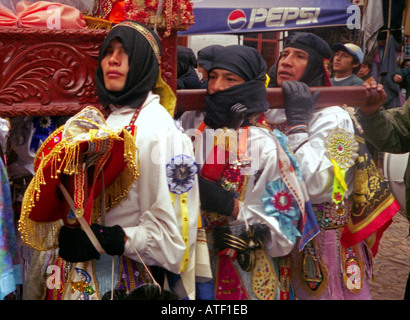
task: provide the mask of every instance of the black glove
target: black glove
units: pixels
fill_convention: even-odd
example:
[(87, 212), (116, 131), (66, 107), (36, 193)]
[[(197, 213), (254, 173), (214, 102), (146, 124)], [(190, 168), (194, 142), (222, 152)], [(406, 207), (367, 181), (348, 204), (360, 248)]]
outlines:
[(270, 229), (267, 225), (260, 223), (258, 223), (250, 226), (250, 230), (243, 229), (239, 236), (239, 237), (248, 243), (249, 243), (251, 239), (255, 244), (256, 246), (259, 242), (259, 244), (263, 244), (267, 242), (270, 238)]
[(231, 108), (229, 123), (228, 122), (228, 127), (234, 129), (234, 130), (238, 129), (243, 122), (246, 114), (247, 110), (246, 106), (240, 103), (235, 103)]
[(235, 203), (235, 196), (233, 192), (228, 191), (222, 187), (219, 183), (211, 181), (200, 176), (199, 177), (199, 188), (200, 192), (201, 208), (204, 210), (215, 212), (227, 216), (231, 216), (233, 212)]
[(220, 226), (216, 227), (212, 227), (212, 233), (213, 245), (214, 249), (218, 251), (218, 252), (223, 250), (227, 248), (231, 248), (233, 246), (230, 246), (226, 239), (229, 239), (229, 236), (232, 235), (230, 228), (227, 226)]
[(298, 125), (307, 125), (311, 114), (316, 106), (320, 94), (320, 90), (312, 94), (308, 85), (302, 82), (296, 81), (285, 81), (282, 86), (285, 97), (285, 113), (287, 118), (287, 122), (290, 127)]
[(270, 230), (268, 226), (259, 223), (255, 225), (251, 225), (249, 230), (244, 229), (239, 236), (248, 246), (245, 250), (238, 251), (237, 260), (242, 269), (247, 272), (252, 271), (256, 264), (256, 250), (261, 249), (263, 245), (270, 237)]
[(96, 224), (91, 224), (91, 228), (103, 248), (107, 254), (112, 255), (122, 255), (124, 251), (125, 241), (125, 234), (122, 228), (118, 225), (110, 227), (106, 227)]
[[(69, 262), (81, 262), (99, 258), (100, 254), (95, 248), (84, 231), (79, 228), (73, 228), (62, 226), (58, 237), (59, 247), (59, 254), (61, 258)], [(122, 255), (124, 251), (125, 241), (125, 234), (123, 230), (120, 226), (106, 227), (96, 224), (92, 224), (91, 228), (106, 253), (110, 255)]]

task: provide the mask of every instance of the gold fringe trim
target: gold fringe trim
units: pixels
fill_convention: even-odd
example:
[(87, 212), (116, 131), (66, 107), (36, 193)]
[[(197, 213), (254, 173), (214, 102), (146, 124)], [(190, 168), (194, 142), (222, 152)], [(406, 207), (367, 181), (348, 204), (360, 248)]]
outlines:
[(37, 222), (29, 218), (27, 213), (19, 219), (19, 230), (21, 233), (22, 240), (24, 244), (31, 248), (41, 251), (45, 251), (54, 249), (58, 248), (58, 237), (59, 231), (64, 222), (61, 219), (56, 221), (50, 222)]
[[(124, 157), (126, 165), (122, 172), (105, 190), (105, 197), (106, 211), (110, 210), (118, 204), (122, 199), (126, 197), (132, 185), (139, 177), (140, 162), (138, 149), (135, 144), (135, 138), (125, 129), (123, 129), (124, 139)], [(101, 215), (101, 196), (99, 195), (94, 200), (91, 219), (93, 223), (98, 221)]]
[(110, 21), (99, 18), (92, 17), (88, 16), (84, 16), (84, 19), (86, 23), (88, 29), (111, 29), (112, 25), (112, 22)]
[[(52, 149), (48, 155), (42, 157), (40, 164), (24, 195), (18, 229), (22, 237), (23, 243), (32, 248), (43, 251), (57, 248), (57, 239), (59, 230), (63, 223), (59, 220), (50, 222), (37, 222), (29, 218), (30, 213), (35, 204), (40, 198), (41, 186), (46, 184), (43, 170), (50, 162), (51, 168), (51, 178), (57, 178), (61, 172), (69, 175), (76, 174), (81, 168), (82, 164), (79, 154), (79, 143), (70, 143), (65, 140), (63, 140)], [(135, 144), (135, 138), (125, 129), (123, 130), (124, 139), (116, 135), (110, 134), (110, 139), (124, 140), (124, 158), (126, 166), (124, 170), (106, 190), (106, 198), (107, 210), (110, 209), (120, 202), (128, 193), (133, 183), (139, 176), (139, 170), (140, 164), (138, 150)], [(100, 217), (100, 196), (94, 202), (94, 206), (92, 214), (92, 221), (94, 222)], [(63, 149), (67, 150), (62, 160), (60, 155)], [(51, 139), (58, 134), (55, 133), (48, 138)], [(38, 157), (42, 149), (41, 147), (35, 158)]]

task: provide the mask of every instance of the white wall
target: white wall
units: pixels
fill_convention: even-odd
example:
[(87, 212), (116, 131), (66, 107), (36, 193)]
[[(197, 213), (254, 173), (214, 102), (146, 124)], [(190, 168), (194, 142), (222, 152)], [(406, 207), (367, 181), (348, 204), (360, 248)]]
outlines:
[(194, 35), (188, 37), (188, 47), (192, 49), (196, 56), (199, 50), (207, 46), (217, 44), (224, 45), (234, 45), (243, 43), (243, 37), (241, 36), (238, 44), (238, 35)]

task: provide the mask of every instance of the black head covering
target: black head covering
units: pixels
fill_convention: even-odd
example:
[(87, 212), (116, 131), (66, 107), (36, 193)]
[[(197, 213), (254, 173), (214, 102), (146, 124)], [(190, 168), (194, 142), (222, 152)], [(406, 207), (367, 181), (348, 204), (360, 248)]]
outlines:
[(197, 64), (197, 61), (194, 53), (192, 49), (182, 46), (177, 46), (177, 78), (179, 78), (188, 72), (190, 68), (195, 68)]
[(249, 125), (248, 118), (253, 114), (266, 111), (269, 107), (267, 100), (267, 92), (265, 87), (267, 66), (261, 55), (255, 48), (239, 45), (230, 45), (232, 46), (214, 48), (212, 63), (208, 72), (214, 69), (223, 69), (228, 70), (242, 77), (246, 82), (212, 94), (208, 94), (205, 101), (205, 108), (206, 114), (204, 120), (207, 125), (215, 129), (227, 126), (231, 117), (231, 113), (230, 109), (234, 104), (239, 103), (244, 104), (247, 110), (247, 115), (242, 125)]
[(195, 70), (197, 66), (197, 60), (194, 53), (192, 49), (182, 46), (177, 46), (177, 89), (195, 89), (200, 88), (202, 83), (199, 79), (198, 75)]
[(223, 46), (219, 45), (211, 45), (206, 47), (205, 47), (198, 51), (198, 55), (197, 62), (207, 71), (209, 70), (212, 64), (213, 56), (214, 51), (217, 50)]
[[(325, 71), (323, 65), (323, 59), (331, 59), (332, 52), (329, 45), (321, 38), (311, 33), (299, 32), (295, 32), (288, 37), (284, 44), (284, 48), (291, 47), (303, 50), (309, 54), (308, 63), (304, 73), (299, 81), (303, 82), (311, 86), (325, 86)], [(270, 78), (269, 87), (277, 87), (276, 74), (279, 61), (281, 57), (280, 56), (275, 65), (270, 69), (268, 74)]]
[[(149, 92), (154, 89), (159, 73), (159, 64), (158, 60), (161, 50), (159, 37), (153, 31), (143, 24), (133, 21), (125, 21), (113, 27), (107, 35), (101, 46), (99, 54), (98, 65), (95, 75), (97, 91), (98, 96), (103, 106), (107, 108), (111, 104), (122, 106), (126, 105), (135, 108), (140, 107), (145, 100)], [(108, 91), (105, 87), (102, 69), (101, 68), (101, 61), (105, 55), (110, 42), (116, 38), (121, 42), (125, 51), (129, 58), (129, 64), (130, 68), (127, 77), (125, 85), (122, 91), (118, 92)], [(153, 47), (155, 47), (155, 53)]]

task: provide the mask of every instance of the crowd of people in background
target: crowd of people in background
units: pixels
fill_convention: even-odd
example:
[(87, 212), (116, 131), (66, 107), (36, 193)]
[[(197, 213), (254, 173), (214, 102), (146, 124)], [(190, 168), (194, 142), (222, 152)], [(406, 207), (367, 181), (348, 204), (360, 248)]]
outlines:
[[(378, 73), (373, 72), (374, 65), (372, 57), (365, 55), (358, 45), (351, 43), (337, 43), (332, 45), (333, 54), (329, 60), (328, 68), (328, 72), (331, 78), (331, 82), (333, 86), (351, 86), (362, 85), (364, 82), (371, 83), (372, 81), (379, 82), (374, 76)], [(178, 74), (177, 89), (206, 89), (207, 73), (203, 66), (208, 56), (209, 59), (208, 51), (212, 51), (214, 44), (199, 50), (196, 56), (192, 49), (182, 46), (178, 46)], [(410, 59), (404, 59), (398, 66), (398, 71), (393, 75), (392, 80), (400, 85), (404, 92), (405, 100), (410, 96), (410, 82), (408, 78), (410, 75)]]

